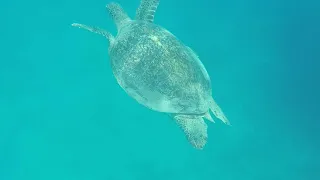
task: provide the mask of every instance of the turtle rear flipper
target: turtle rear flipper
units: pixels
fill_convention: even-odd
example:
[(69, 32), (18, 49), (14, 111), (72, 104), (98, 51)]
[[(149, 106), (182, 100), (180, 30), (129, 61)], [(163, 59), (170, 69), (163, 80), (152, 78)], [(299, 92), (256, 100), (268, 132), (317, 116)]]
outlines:
[(110, 45), (112, 45), (112, 44), (114, 41), (114, 36), (110, 33), (107, 31), (97, 27), (88, 26), (83, 24), (75, 23), (73, 23), (72, 26), (81, 28), (89, 31), (95, 33), (99, 34), (105, 37), (109, 40)]
[(150, 22), (152, 23), (154, 20), (154, 16), (158, 6), (160, 0), (141, 0), (141, 2), (139, 8), (137, 9), (136, 16), (136, 20), (141, 20), (145, 21)]
[(107, 6), (106, 7), (109, 13), (109, 14), (115, 23), (117, 27), (118, 31), (123, 25), (127, 23), (131, 20), (130, 18), (120, 5), (117, 3), (112, 2), (112, 3), (107, 4)]
[(174, 115), (173, 118), (184, 132), (189, 142), (197, 149), (203, 149), (207, 141), (207, 125), (202, 117), (197, 115)]

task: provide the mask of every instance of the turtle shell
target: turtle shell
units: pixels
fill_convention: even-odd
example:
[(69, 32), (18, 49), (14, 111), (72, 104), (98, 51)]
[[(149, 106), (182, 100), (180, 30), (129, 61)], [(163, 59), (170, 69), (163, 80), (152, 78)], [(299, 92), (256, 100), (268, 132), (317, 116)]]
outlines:
[(141, 104), (156, 111), (170, 113), (197, 114), (202, 114), (207, 112), (209, 108), (209, 101), (211, 98), (211, 88), (210, 79), (204, 67), (198, 57), (190, 48), (186, 46), (167, 30), (157, 25), (143, 21), (132, 21), (120, 30), (117, 35), (113, 44), (109, 49), (109, 54), (113, 72), (119, 84), (127, 93)]

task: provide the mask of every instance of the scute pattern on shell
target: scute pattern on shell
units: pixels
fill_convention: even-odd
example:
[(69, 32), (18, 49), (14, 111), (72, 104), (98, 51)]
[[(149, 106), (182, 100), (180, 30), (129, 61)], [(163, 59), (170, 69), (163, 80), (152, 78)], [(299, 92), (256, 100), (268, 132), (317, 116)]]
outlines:
[(135, 21), (122, 28), (115, 40), (113, 45), (110, 50), (110, 57), (113, 71), (119, 83), (127, 92), (139, 102), (154, 110), (171, 113), (190, 113), (201, 114), (207, 112), (208, 108), (207, 102), (211, 95), (210, 79), (205, 77), (210, 77), (203, 70), (195, 58), (196, 55), (179, 41), (169, 32), (161, 27), (147, 22)]

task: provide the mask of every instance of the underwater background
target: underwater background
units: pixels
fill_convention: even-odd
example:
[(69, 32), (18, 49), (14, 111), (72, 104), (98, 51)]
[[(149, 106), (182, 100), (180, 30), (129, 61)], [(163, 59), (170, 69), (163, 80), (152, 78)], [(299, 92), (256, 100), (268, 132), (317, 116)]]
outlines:
[[(320, 57), (320, 1), (276, 0), (161, 0), (155, 18), (155, 23), (164, 27), (197, 52), (211, 77), (214, 97), (232, 124), (228, 127), (220, 121), (208, 124), (209, 140), (203, 151), (199, 151), (193, 148), (187, 141), (182, 131), (167, 115), (152, 111), (137, 103), (124, 92), (117, 83), (112, 73), (107, 52), (108, 44), (104, 37), (70, 26), (75, 22), (98, 26), (110, 31), (115, 35), (116, 29), (104, 6), (111, 0), (57, 0), (53, 1), (43, 0), (2, 0), (0, 10), (1, 25), (0, 38), (0, 180), (264, 180), (320, 180), (320, 133), (319, 129), (320, 73), (319, 63)], [(133, 17), (140, 0), (115, 0)]]

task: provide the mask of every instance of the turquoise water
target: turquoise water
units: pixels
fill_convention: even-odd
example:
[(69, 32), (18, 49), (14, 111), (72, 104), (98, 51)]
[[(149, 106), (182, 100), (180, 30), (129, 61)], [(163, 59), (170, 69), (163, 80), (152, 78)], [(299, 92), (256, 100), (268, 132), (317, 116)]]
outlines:
[[(115, 26), (106, 13), (105, 6), (110, 0), (83, 1), (38, 1), (6, 0), (1, 3), (1, 36), (0, 83), (0, 180), (221, 180), (320, 180), (319, 128), (320, 72), (319, 64), (320, 56), (320, 1), (276, 0), (263, 1), (243, 0), (196, 0), (161, 0), (154, 23), (162, 25), (195, 50), (206, 67), (212, 80), (214, 97), (230, 120), (233, 126), (229, 127), (220, 122), (208, 124), (209, 141), (204, 150), (200, 151), (191, 147), (176, 124), (164, 114), (154, 112), (138, 104), (120, 88), (112, 74), (107, 52), (108, 42), (100, 36), (69, 26), (74, 22), (100, 26), (116, 34)], [(132, 18), (140, 0), (117, 0)]]

